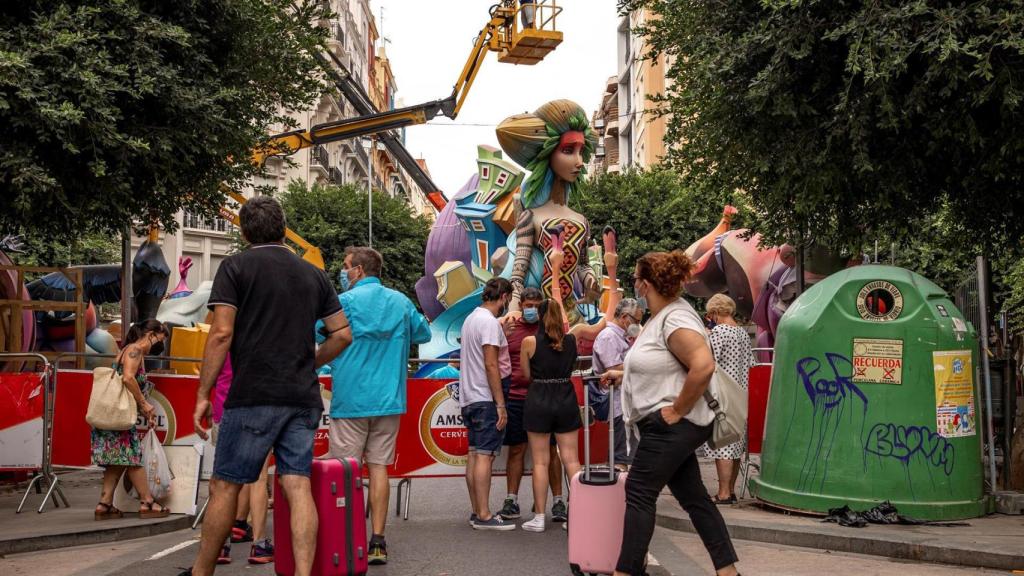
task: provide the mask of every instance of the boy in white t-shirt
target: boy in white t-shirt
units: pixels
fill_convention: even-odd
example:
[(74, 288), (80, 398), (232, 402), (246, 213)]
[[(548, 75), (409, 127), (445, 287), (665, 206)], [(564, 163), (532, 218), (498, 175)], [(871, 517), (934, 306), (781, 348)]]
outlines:
[(469, 451), (466, 469), (466, 480), (473, 511), (470, 521), (474, 529), (489, 530), (513, 530), (516, 526), (489, 512), (489, 499), (493, 460), (500, 453), (507, 417), (505, 402), (510, 383), (511, 367), (506, 336), (497, 317), (503, 314), (512, 296), (512, 285), (507, 279), (495, 278), (487, 281), (482, 293), (483, 304), (477, 308), (466, 318), (461, 331), (461, 364), (459, 384), (459, 398), (463, 420), (468, 432)]

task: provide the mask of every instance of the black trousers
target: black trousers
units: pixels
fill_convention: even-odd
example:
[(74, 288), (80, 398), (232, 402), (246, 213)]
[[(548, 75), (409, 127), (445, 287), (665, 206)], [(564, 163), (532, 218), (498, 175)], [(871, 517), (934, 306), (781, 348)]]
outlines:
[(711, 500), (702, 481), (695, 450), (711, 437), (712, 425), (700, 427), (685, 419), (669, 426), (660, 415), (659, 410), (639, 421), (640, 441), (626, 480), (626, 510), (621, 551), (616, 570), (636, 576), (643, 574), (645, 560), (654, 530), (657, 498), (666, 484), (675, 498), (690, 517), (698, 534), (709, 553), (716, 570), (737, 562), (737, 556), (723, 519), (717, 507)]

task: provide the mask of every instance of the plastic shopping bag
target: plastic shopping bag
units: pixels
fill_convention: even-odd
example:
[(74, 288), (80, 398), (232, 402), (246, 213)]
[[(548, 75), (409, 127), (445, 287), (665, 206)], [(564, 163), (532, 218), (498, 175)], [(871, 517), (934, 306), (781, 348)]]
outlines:
[(162, 500), (169, 494), (173, 477), (168, 464), (164, 450), (154, 430), (150, 429), (143, 440), (143, 456), (149, 490), (153, 498), (157, 500)]

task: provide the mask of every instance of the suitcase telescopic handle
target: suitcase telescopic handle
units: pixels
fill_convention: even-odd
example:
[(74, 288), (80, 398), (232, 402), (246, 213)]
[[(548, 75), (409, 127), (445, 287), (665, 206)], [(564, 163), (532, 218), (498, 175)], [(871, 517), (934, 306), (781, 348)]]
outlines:
[[(583, 376), (584, 408), (584, 478), (586, 482), (591, 482), (591, 470), (592, 464), (590, 450), (590, 420), (591, 408), (589, 400), (589, 393), (590, 383), (600, 383), (600, 376), (596, 375)], [(609, 406), (609, 439), (608, 448), (609, 468), (613, 470), (615, 465), (614, 458), (614, 427), (612, 406)]]

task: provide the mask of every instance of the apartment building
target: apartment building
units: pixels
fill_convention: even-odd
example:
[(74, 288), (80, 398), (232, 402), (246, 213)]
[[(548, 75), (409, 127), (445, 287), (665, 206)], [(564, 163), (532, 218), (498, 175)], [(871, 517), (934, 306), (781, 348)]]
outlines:
[(601, 106), (593, 115), (595, 126), (603, 135), (605, 158), (593, 165), (595, 172), (606, 171), (611, 172), (633, 167), (642, 168), (658, 164), (667, 151), (665, 139), (667, 117), (658, 117), (654, 112), (656, 104), (650, 101), (650, 96), (664, 94), (669, 85), (666, 79), (666, 73), (671, 64), (670, 58), (663, 54), (653, 60), (647, 58), (649, 49), (644, 38), (632, 32), (644, 24), (651, 15), (648, 10), (642, 9), (621, 17), (618, 24), (617, 75), (606, 83)]

